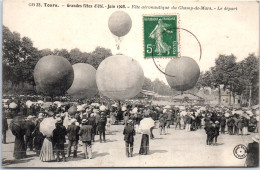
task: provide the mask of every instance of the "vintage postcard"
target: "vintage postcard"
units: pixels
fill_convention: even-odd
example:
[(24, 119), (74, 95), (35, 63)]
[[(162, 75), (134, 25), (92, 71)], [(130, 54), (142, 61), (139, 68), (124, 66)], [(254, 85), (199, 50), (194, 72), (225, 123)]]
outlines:
[(238, 2), (228, 1), (143, 1), (131, 0), (125, 1), (89, 0), (3, 0), (2, 21), (2, 138), (1, 151), (3, 168), (65, 168), (122, 167), (259, 167), (259, 1), (242, 1)]

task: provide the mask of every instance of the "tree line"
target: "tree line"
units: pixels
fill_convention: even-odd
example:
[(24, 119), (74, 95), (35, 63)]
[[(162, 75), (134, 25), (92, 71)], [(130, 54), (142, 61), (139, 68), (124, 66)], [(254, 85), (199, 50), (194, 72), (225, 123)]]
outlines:
[[(70, 50), (64, 49), (42, 49), (40, 50), (33, 46), (32, 40), (28, 37), (22, 37), (18, 32), (11, 32), (9, 28), (3, 25), (2, 63), (3, 71), (2, 75), (3, 81), (3, 93), (9, 90), (19, 86), (16, 93), (27, 93), (23, 89), (24, 84), (28, 84), (33, 87), (35, 87), (33, 72), (35, 66), (41, 57), (49, 55), (57, 55), (65, 57), (72, 65), (76, 63), (88, 63), (97, 69), (100, 63), (107, 57), (111, 56), (112, 54), (111, 50), (102, 47), (98, 47), (92, 52), (83, 52), (76, 48)], [(224, 84), (224, 89), (228, 89), (230, 92), (230, 99), (231, 101), (231, 96), (240, 95), (241, 99), (248, 100), (248, 105), (256, 104), (260, 101), (258, 100), (259, 92), (259, 57), (254, 54), (251, 54), (243, 60), (239, 62), (235, 61), (238, 59), (232, 54), (230, 55), (219, 55), (215, 62), (215, 66), (210, 68), (210, 70), (201, 73), (198, 81), (195, 87), (185, 92), (196, 94), (200, 89), (204, 89), (205, 87), (209, 87), (213, 89), (218, 89), (219, 93), (219, 104), (221, 100), (220, 86)], [(161, 95), (174, 95), (181, 93), (171, 88), (158, 78), (153, 81), (150, 79), (145, 77), (143, 88), (145, 90), (153, 91)], [(34, 93), (36, 93), (35, 89), (26, 89)], [(8, 82), (12, 87), (7, 86)]]
[(237, 62), (237, 58), (232, 54), (230, 55), (219, 55), (215, 62), (215, 66), (210, 68), (208, 71), (201, 73), (197, 86), (201, 88), (208, 87), (213, 88), (211, 89), (217, 88), (219, 93), (219, 103), (221, 103), (221, 94), (220, 96), (221, 91), (220, 86), (223, 85), (224, 90), (229, 90), (229, 103), (231, 103), (231, 95), (234, 101), (236, 95), (240, 95), (240, 101), (247, 100), (247, 106), (251, 106), (251, 105), (259, 103), (259, 56), (255, 56), (255, 54), (249, 54), (246, 58), (241, 61)]
[[(44, 49), (40, 50), (33, 46), (33, 43), (31, 39), (27, 37), (22, 37), (19, 33), (15, 32), (11, 32), (9, 28), (3, 25), (3, 36), (2, 53), (3, 51), (2, 60), (2, 64), (3, 70), (2, 74), (3, 84), (7, 86), (8, 82), (11, 86), (7, 88), (3, 88), (3, 93), (11, 89), (15, 89), (16, 87), (21, 86), (20, 88), (17, 88), (17, 93), (23, 91), (25, 83), (34, 87), (35, 87), (35, 81), (34, 83), (33, 73), (35, 66), (41, 57), (49, 55), (55, 55), (62, 56), (68, 60), (72, 65), (78, 63), (87, 63), (91, 65), (97, 69), (100, 63), (107, 57), (112, 56), (111, 50), (102, 47), (98, 47), (92, 52), (82, 52), (77, 48), (72, 49), (69, 51), (66, 49), (53, 49), (55, 50), (48, 49)], [(27, 89), (34, 93), (35, 93), (35, 89)]]

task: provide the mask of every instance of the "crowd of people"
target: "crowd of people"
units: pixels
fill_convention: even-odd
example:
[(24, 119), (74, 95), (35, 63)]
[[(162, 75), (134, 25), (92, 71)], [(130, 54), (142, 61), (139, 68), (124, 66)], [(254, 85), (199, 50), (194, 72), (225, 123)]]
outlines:
[[(125, 126), (123, 132), (127, 157), (132, 157), (133, 153), (134, 137), (136, 133), (142, 133), (142, 138), (140, 146), (139, 154), (145, 155), (149, 153), (149, 140), (154, 138), (153, 131), (158, 122), (159, 132), (160, 135), (167, 135), (171, 126), (177, 129), (184, 130), (188, 132), (204, 128), (206, 133), (206, 145), (217, 145), (217, 139), (219, 134), (240, 135), (248, 135), (249, 126), (251, 131), (258, 132), (259, 123), (257, 109), (253, 110), (237, 110), (232, 108), (210, 107), (203, 108), (196, 106), (187, 106), (183, 108), (176, 106), (165, 106), (153, 105), (150, 103), (137, 103), (131, 102), (111, 103), (98, 99), (84, 102), (54, 102), (47, 106), (42, 102), (30, 102), (23, 100), (17, 102), (17, 107), (13, 108), (5, 108), (3, 112), (2, 133), (2, 143), (6, 143), (6, 130), (8, 129), (7, 116), (10, 111), (13, 118), (9, 127), (15, 137), (14, 158), (19, 159), (26, 157), (26, 150), (35, 151), (42, 161), (66, 161), (66, 157), (72, 156), (76, 159), (79, 141), (82, 141), (85, 159), (92, 159), (92, 146), (93, 142), (106, 142), (106, 133), (110, 133), (110, 126), (121, 124)], [(140, 123), (145, 119), (150, 119), (155, 122), (148, 130), (144, 130)], [(54, 124), (54, 129), (47, 128), (50, 132), (45, 133), (43, 121), (47, 119)], [(99, 140), (95, 140), (95, 135), (99, 135)], [(65, 143), (69, 144), (65, 149)]]

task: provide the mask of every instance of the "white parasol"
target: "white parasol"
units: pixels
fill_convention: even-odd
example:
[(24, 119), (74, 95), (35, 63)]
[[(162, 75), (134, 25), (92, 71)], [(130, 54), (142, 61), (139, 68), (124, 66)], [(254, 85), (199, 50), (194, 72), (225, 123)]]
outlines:
[(84, 107), (82, 105), (78, 105), (77, 107), (77, 111), (79, 111), (79, 112), (84, 110)]
[(100, 111), (105, 111), (107, 109), (106, 106), (102, 105), (99, 107)]
[(172, 108), (171, 107), (170, 105), (167, 105), (163, 108), (168, 109)]
[(183, 116), (187, 115), (187, 112), (185, 111), (183, 111), (179, 113), (181, 114), (179, 115)]
[(139, 129), (144, 133), (142, 134), (150, 134), (150, 129), (155, 126), (155, 123), (153, 119), (151, 118), (145, 118), (141, 120), (140, 123)]
[(252, 111), (248, 110), (247, 109), (246, 113), (251, 116), (253, 115)]
[(57, 104), (58, 107), (61, 107), (62, 103), (59, 101), (55, 101), (54, 104)]
[(37, 101), (38, 104), (42, 104), (45, 103), (41, 100)]
[(98, 103), (92, 103), (91, 106), (96, 106), (97, 107), (101, 105)]
[(9, 108), (15, 109), (16, 108), (17, 108), (18, 105), (16, 103), (12, 102), (11, 104), (10, 102)]
[(26, 105), (29, 109), (33, 103), (33, 102), (29, 100), (26, 102)]
[(66, 130), (71, 123), (70, 122), (70, 120), (71, 119), (69, 115), (69, 114), (66, 114), (64, 119), (63, 122), (63, 126), (67, 127), (66, 128)]
[(53, 117), (48, 117), (50, 118), (44, 118), (43, 120), (40, 124), (40, 132), (45, 136), (51, 137), (53, 134), (53, 130), (55, 129), (55, 125), (56, 121)]
[(110, 106), (117, 107), (117, 104), (116, 103)]
[(139, 110), (135, 107), (132, 111), (133, 114), (137, 113), (138, 111)]
[(244, 112), (241, 110), (235, 110), (237, 111), (232, 111), (232, 115), (233, 114), (243, 115)]
[(121, 110), (123, 111), (126, 111), (128, 109), (124, 106), (123, 105)]
[(225, 117), (229, 117), (230, 114), (229, 113), (225, 113)]

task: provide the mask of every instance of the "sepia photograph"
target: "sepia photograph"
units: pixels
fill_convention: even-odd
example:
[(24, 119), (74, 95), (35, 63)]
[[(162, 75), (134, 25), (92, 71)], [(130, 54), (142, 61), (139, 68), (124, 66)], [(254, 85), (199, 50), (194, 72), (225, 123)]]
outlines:
[(1, 154), (2, 158), (2, 168), (61, 168), (162, 167), (259, 167), (259, 2), (255, 1), (154, 1), (144, 1), (130, 0), (126, 1), (92, 0), (3, 0), (2, 5), (2, 134)]

